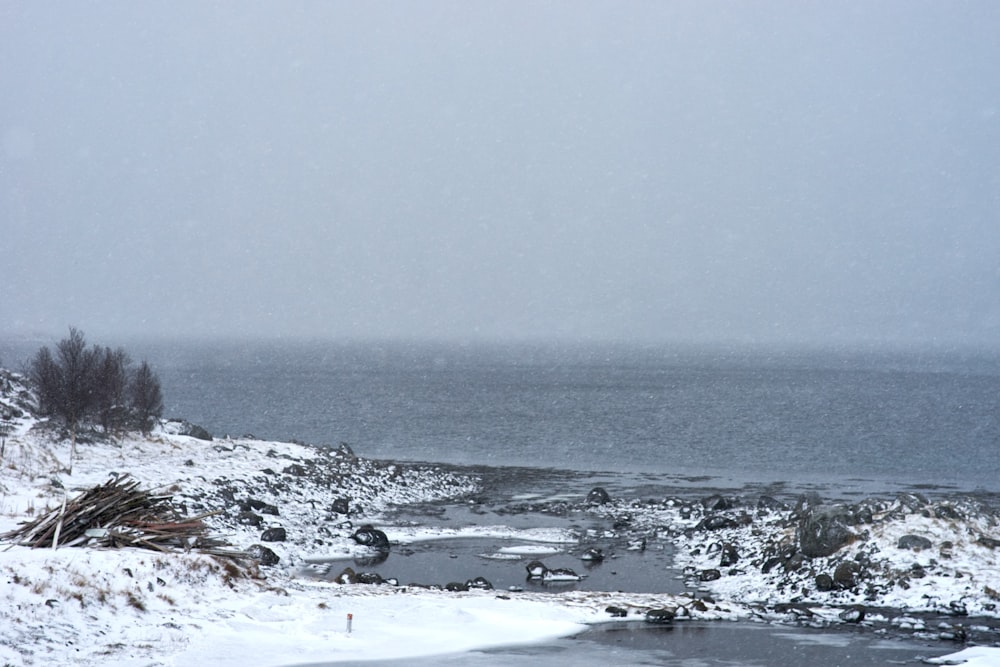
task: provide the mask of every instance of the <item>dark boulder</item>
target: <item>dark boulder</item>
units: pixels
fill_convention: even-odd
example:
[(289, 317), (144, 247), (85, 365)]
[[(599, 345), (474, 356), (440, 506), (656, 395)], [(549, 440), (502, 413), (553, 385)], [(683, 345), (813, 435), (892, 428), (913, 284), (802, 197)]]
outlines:
[(908, 534), (898, 538), (897, 547), (901, 549), (918, 550), (930, 549), (933, 546), (931, 541), (925, 537), (912, 534)]
[(611, 617), (618, 618), (622, 618), (627, 617), (628, 613), (626, 609), (613, 605), (606, 607), (605, 612), (609, 614)]
[(985, 536), (981, 536), (977, 539), (977, 543), (983, 546), (985, 546), (991, 549), (995, 549), (1000, 548), (1000, 540), (992, 538)]
[(332, 511), (339, 514), (345, 514), (345, 515), (350, 513), (349, 502), (348, 498), (337, 498), (333, 503), (331, 507)]
[(256, 498), (249, 497), (245, 500), (240, 502), (240, 509), (245, 512), (250, 511), (256, 511), (262, 514), (267, 514), (277, 516), (279, 513), (276, 507)]
[(285, 474), (296, 476), (305, 476), (307, 473), (305, 468), (301, 465), (297, 463), (294, 463), (284, 468), (282, 472)]
[(734, 565), (739, 561), (739, 554), (736, 546), (730, 543), (726, 543), (722, 545), (720, 560), (720, 567), (726, 567)]
[(844, 561), (837, 565), (834, 572), (833, 579), (835, 587), (841, 589), (850, 589), (855, 587), (857, 583), (857, 577), (861, 570), (860, 565), (855, 561)]
[(374, 572), (361, 572), (356, 574), (356, 583), (373, 585), (385, 583), (382, 576)]
[(806, 557), (800, 553), (796, 553), (784, 560), (783, 565), (784, 571), (787, 573), (798, 572), (804, 567), (807, 562)]
[(611, 502), (610, 496), (603, 487), (595, 487), (587, 494), (586, 502), (591, 505), (603, 505)]
[(464, 592), (469, 590), (468, 584), (460, 582), (450, 582), (445, 585), (445, 590), (451, 592)]
[(604, 556), (603, 551), (599, 548), (587, 548), (580, 558), (585, 561), (597, 563), (604, 560)]
[(815, 585), (817, 590), (823, 592), (831, 591), (835, 588), (834, 579), (828, 574), (822, 573), (815, 576)]
[(658, 608), (656, 609), (651, 609), (645, 613), (645, 621), (654, 624), (672, 624), (676, 615), (676, 611), (671, 608)]
[(855, 535), (849, 528), (849, 515), (845, 508), (838, 506), (809, 507), (804, 511), (798, 525), (796, 535), (801, 553), (810, 558), (830, 556), (854, 539)]
[(529, 579), (542, 579), (547, 571), (548, 573), (548, 568), (540, 561), (535, 560), (530, 562), (526, 566), (526, 571), (527, 569)]
[(266, 542), (281, 542), (286, 540), (287, 536), (285, 528), (280, 526), (274, 526), (265, 530), (261, 535), (260, 540)]
[(696, 530), (706, 530), (710, 531), (735, 528), (739, 527), (740, 523), (735, 519), (722, 515), (711, 515), (701, 520), (695, 527)]
[(242, 511), (236, 518), (237, 523), (248, 526), (259, 527), (263, 522), (263, 518), (262, 516), (251, 511)]
[(213, 441), (213, 437), (207, 430), (200, 426), (183, 421), (178, 432), (181, 435), (187, 436), (206, 441)]
[(492, 583), (482, 576), (479, 576), (466, 582), (466, 588), (469, 590), (493, 590), (493, 586)]
[(952, 520), (960, 520), (964, 518), (962, 514), (958, 509), (951, 505), (946, 503), (942, 503), (934, 508), (934, 513), (937, 518)]
[(765, 560), (762, 566), (761, 570), (763, 574), (768, 574), (775, 566), (782, 564), (786, 560), (780, 556), (774, 556)]
[(698, 576), (699, 581), (704, 582), (709, 582), (717, 580), (721, 578), (721, 572), (717, 569), (707, 569), (700, 572)]
[(357, 575), (353, 569), (347, 566), (334, 580), (336, 583), (345, 584), (354, 584), (358, 583)]
[(362, 526), (350, 536), (356, 543), (376, 549), (384, 550), (388, 550), (390, 546), (387, 536), (384, 532), (367, 524)]
[(246, 549), (246, 551), (253, 559), (257, 560), (260, 564), (265, 566), (276, 565), (280, 560), (279, 556), (272, 550), (260, 544), (255, 544)]

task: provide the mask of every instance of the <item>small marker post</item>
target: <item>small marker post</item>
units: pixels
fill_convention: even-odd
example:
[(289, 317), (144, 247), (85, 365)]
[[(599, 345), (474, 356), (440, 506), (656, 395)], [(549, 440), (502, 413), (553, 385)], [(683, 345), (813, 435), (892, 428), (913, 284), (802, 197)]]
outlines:
[(351, 634), (352, 630), (352, 626), (353, 614), (348, 612), (347, 617), (346, 626), (346, 630), (347, 634)]

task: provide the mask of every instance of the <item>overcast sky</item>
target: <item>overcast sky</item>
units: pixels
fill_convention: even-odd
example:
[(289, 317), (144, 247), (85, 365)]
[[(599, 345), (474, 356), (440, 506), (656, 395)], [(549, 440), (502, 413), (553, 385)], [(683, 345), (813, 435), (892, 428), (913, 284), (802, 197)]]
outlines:
[(136, 334), (450, 338), (554, 338), (762, 342), (1000, 344), (1000, 2), (977, 2), (620, 2), (195, 2), (2, 2), (0, 21), (0, 333), (60, 335), (76, 325), (93, 340)]

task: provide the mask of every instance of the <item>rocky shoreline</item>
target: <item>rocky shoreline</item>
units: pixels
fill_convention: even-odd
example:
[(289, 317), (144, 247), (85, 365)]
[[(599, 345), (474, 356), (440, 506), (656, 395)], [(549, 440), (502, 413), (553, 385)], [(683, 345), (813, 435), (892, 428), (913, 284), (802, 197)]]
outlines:
[[(585, 485), (601, 476), (555, 470), (528, 470), (376, 461), (357, 456), (350, 448), (261, 441), (251, 437), (217, 439), (183, 421), (165, 421), (151, 436), (78, 442), (79, 458), (69, 464), (71, 445), (8, 397), (2, 405), (17, 410), (4, 447), (2, 532), (9, 532), (27, 519), (61, 511), (60, 504), (125, 474), (169, 500), (179, 517), (200, 517), (214, 544), (225, 543), (231, 553), (221, 557), (192, 543), (164, 550), (108, 549), (106, 525), (72, 547), (55, 550), (8, 546), (0, 570), (11, 582), (0, 655), (62, 656), (77, 626), (105, 606), (119, 616), (174, 618), (180, 599), (202, 596), (189, 582), (217, 591), (204, 604), (217, 605), (229, 595), (299, 595), (326, 610), (330, 598), (412, 595), (487, 597), (570, 608), (588, 623), (641, 622), (655, 627), (688, 621), (757, 621), (794, 627), (855, 629), (964, 644), (1000, 645), (998, 518), (995, 508), (977, 497), (927, 498), (915, 493), (829, 504), (813, 494), (796, 498), (688, 491), (642, 499)], [(431, 547), (434, 577), (402, 582), (389, 571), (419, 540), (480, 539), (486, 536), (506, 544), (550, 544), (557, 556), (538, 556), (522, 547), (496, 570), (519, 573), (517, 585), (496, 585), (480, 573), (459, 574), (449, 549)], [(594, 588), (604, 570), (625, 571), (642, 563), (651, 567), (657, 590)], [(59, 586), (24, 571), (34, 561), (54, 573), (81, 554), (97, 563), (72, 575), (72, 585)], [(185, 645), (201, 621), (163, 620), (158, 627), (175, 645)], [(324, 561), (331, 576), (318, 580), (307, 573)], [(58, 609), (66, 634), (52, 631), (52, 616)], [(121, 633), (116, 621), (109, 620), (102, 633)], [(473, 555), (475, 568), (490, 562)], [(446, 527), (451, 512), (460, 519)], [(662, 583), (677, 578), (670, 591)]]

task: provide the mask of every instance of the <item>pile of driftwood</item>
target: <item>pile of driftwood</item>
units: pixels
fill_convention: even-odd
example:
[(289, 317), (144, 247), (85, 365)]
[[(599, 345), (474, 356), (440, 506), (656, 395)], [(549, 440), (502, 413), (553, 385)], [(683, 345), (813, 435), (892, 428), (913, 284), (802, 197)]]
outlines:
[(242, 554), (221, 549), (226, 543), (207, 536), (207, 527), (202, 520), (217, 513), (212, 512), (184, 519), (173, 508), (170, 495), (159, 495), (139, 489), (139, 482), (127, 474), (114, 477), (106, 483), (92, 488), (71, 500), (65, 500), (60, 507), (17, 529), (0, 535), (0, 539), (35, 548), (48, 547), (54, 548), (76, 546), (136, 547), (165, 552), (194, 549), (204, 552), (227, 556), (237, 556)]

